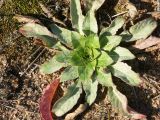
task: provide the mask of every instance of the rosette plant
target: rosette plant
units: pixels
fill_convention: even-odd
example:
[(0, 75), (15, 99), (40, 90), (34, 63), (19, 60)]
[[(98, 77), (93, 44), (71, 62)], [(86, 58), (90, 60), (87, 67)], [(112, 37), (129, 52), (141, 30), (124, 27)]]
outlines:
[(100, 31), (98, 28), (98, 26), (95, 15), (96, 10), (99, 9), (105, 0), (88, 0), (87, 10), (85, 17), (82, 13), (81, 9), (80, 0), (70, 0), (70, 10), (71, 20), (74, 31), (69, 30), (65, 28), (60, 27), (55, 24), (48, 25), (49, 28), (39, 24), (30, 22), (24, 25), (20, 28), (20, 32), (27, 37), (32, 37), (36, 38), (41, 39), (46, 46), (50, 48), (57, 49), (56, 55), (50, 60), (46, 62), (40, 66), (40, 71), (45, 74), (50, 74), (64, 68), (62, 72), (59, 77), (61, 82), (65, 82), (71, 80), (75, 81), (67, 90), (63, 97), (56, 101), (52, 108), (52, 112), (57, 116), (62, 116), (73, 108), (77, 103), (82, 93), (85, 93), (85, 100), (90, 106), (95, 101), (97, 94), (98, 84), (108, 88), (108, 92), (107, 94), (112, 106), (116, 108), (120, 112), (129, 117), (137, 119), (145, 117), (145, 116), (134, 111), (127, 105), (127, 98), (119, 91), (115, 85), (112, 80), (112, 76), (119, 78), (124, 82), (132, 86), (137, 86), (142, 82), (138, 74), (133, 71), (130, 66), (122, 61), (134, 59), (136, 57), (127, 49), (118, 45), (122, 42), (128, 42), (147, 38), (153, 31), (157, 25), (156, 21), (151, 18), (149, 18), (139, 22), (125, 31), (118, 35), (117, 31), (124, 25), (125, 21), (122, 17), (118, 17), (112, 21), (109, 27), (104, 28)]

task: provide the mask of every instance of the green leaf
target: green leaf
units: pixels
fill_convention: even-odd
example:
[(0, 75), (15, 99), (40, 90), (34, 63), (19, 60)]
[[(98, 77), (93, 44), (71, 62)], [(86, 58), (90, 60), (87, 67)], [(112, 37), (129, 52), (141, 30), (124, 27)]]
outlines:
[(71, 19), (73, 27), (74, 28), (78, 31), (79, 31), (80, 34), (83, 35), (82, 26), (83, 26), (84, 16), (82, 14), (80, 0), (71, 0), (70, 3), (70, 9)]
[(87, 79), (89, 80), (82, 81), (83, 88), (86, 94), (85, 98), (88, 104), (91, 105), (95, 100), (97, 95), (98, 85), (98, 81), (96, 80)]
[(58, 115), (58, 117), (63, 115), (73, 108), (77, 103), (78, 99), (79, 99), (82, 92), (82, 88), (77, 86), (76, 84), (73, 85), (68, 88), (68, 89), (66, 94), (55, 103), (52, 109), (52, 110), (55, 114), (57, 117)]
[(99, 39), (97, 35), (93, 34), (88, 36), (85, 38), (85, 47), (94, 48), (100, 48)]
[(127, 116), (131, 119), (142, 119), (146, 118), (146, 116), (142, 114), (138, 113), (134, 110), (128, 106), (128, 102), (126, 96), (121, 93), (117, 90), (116, 86), (112, 86), (114, 87), (109, 87), (108, 90), (108, 97), (111, 102), (112, 106), (119, 112), (123, 113), (123, 115)]
[(120, 36), (114, 35), (112, 36), (106, 36), (100, 39), (100, 43), (101, 47), (102, 48), (107, 51), (110, 51), (114, 48), (119, 45), (122, 39), (122, 37)]
[(117, 62), (117, 63), (109, 67), (109, 68), (114, 76), (115, 76), (119, 78), (128, 84), (132, 86), (136, 86), (140, 84), (141, 83), (141, 79), (139, 78), (138, 74), (131, 70), (131, 67), (129, 66), (125, 63), (121, 62)]
[(74, 40), (73, 43), (74, 48), (82, 47), (85, 48), (83, 47), (96, 48), (100, 48), (99, 39), (99, 37), (95, 34), (90, 34), (92, 35), (82, 37), (77, 41)]
[(115, 108), (116, 108), (117, 111), (123, 113), (128, 113), (127, 108), (127, 104), (128, 104), (126, 96), (125, 96), (117, 90), (116, 86), (112, 86), (114, 87), (109, 87), (108, 90), (108, 97), (111, 102), (112, 106)]
[(34, 37), (34, 38), (42, 40), (43, 44), (47, 46), (48, 47), (53, 47), (57, 42), (57, 40), (55, 36), (45, 27), (41, 25), (34, 23), (28, 23), (24, 25), (18, 30), (25, 36), (28, 37)]
[(78, 67), (76, 66), (68, 66), (62, 73), (60, 77), (60, 81), (63, 82), (70, 80), (72, 80), (78, 78)]
[(84, 1), (85, 3), (88, 11), (89, 10), (95, 11), (99, 9), (105, 1), (106, 0), (86, 0)]
[(111, 73), (101, 68), (98, 70), (96, 70), (96, 74), (95, 79), (103, 86), (108, 87), (113, 86), (112, 78)]
[(115, 35), (120, 28), (124, 25), (125, 21), (125, 19), (121, 17), (118, 17), (114, 19), (112, 23), (111, 23), (109, 27), (102, 29), (101, 33), (100, 34), (100, 39), (104, 37), (104, 36), (111, 35)]
[(135, 57), (128, 49), (121, 47), (116, 47), (114, 50), (109, 53), (109, 55), (114, 61), (118, 61), (129, 60), (136, 58)]
[(134, 41), (140, 39), (146, 39), (150, 34), (151, 36), (151, 34), (155, 29), (157, 26), (157, 22), (152, 18), (148, 18), (139, 22), (133, 26), (130, 27), (129, 31), (132, 36), (132, 38), (128, 40), (126, 38), (126, 42)]
[(83, 31), (86, 35), (95, 34), (98, 32), (98, 27), (97, 22), (94, 11), (90, 10), (91, 11), (88, 11), (85, 17), (83, 24)]
[(86, 58), (85, 62), (83, 56), (85, 53), (83, 52), (85, 52), (83, 48), (81, 47), (78, 48), (73, 51), (72, 50), (70, 61), (71, 64), (75, 66), (82, 66), (86, 65), (86, 62), (88, 62)]
[(82, 36), (78, 33), (74, 31), (71, 31), (67, 29), (60, 27), (54, 24), (51, 24), (50, 26), (51, 30), (58, 38), (62, 43), (68, 46), (72, 46), (72, 41), (78, 41), (81, 37)]
[(96, 61), (94, 61), (89, 63), (85, 66), (80, 66), (78, 67), (79, 79), (83, 81), (90, 80), (95, 69), (96, 63)]
[(63, 63), (69, 63), (71, 55), (70, 56), (71, 52), (67, 50), (65, 50), (60, 52), (55, 56), (57, 58), (55, 58), (58, 62)]
[(63, 67), (67, 66), (66, 65), (66, 64), (58, 62), (56, 59), (56, 56), (54, 56), (54, 57), (40, 66), (40, 72), (46, 74), (50, 74), (57, 71)]
[(98, 58), (97, 63), (97, 67), (105, 67), (113, 63), (113, 61), (111, 57), (104, 51), (101, 51), (101, 54)]

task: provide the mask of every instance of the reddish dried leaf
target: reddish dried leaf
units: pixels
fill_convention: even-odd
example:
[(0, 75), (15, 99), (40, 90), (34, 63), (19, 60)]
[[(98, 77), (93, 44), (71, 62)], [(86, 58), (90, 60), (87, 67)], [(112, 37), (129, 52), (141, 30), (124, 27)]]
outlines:
[(52, 100), (55, 95), (57, 89), (59, 85), (60, 81), (59, 79), (54, 79), (56, 80), (52, 80), (54, 81), (46, 87), (43, 91), (42, 97), (41, 97), (40, 101), (39, 105), (40, 103), (40, 111), (42, 119), (43, 120), (53, 120), (51, 110), (51, 106)]
[(129, 114), (132, 116), (132, 119), (145, 119), (146, 117), (146, 116), (135, 111), (131, 108), (128, 106), (127, 106)]
[(160, 43), (160, 38), (152, 36), (150, 36), (150, 37), (146, 39), (141, 41), (132, 47), (139, 49), (142, 49), (140, 50), (145, 49), (147, 48), (155, 45)]

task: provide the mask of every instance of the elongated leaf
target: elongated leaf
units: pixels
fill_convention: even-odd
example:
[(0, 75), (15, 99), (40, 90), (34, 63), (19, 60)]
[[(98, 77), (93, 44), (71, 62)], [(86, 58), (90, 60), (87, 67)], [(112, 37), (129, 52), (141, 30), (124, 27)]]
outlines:
[(90, 105), (95, 101), (97, 94), (98, 85), (98, 81), (97, 80), (93, 80), (89, 79), (88, 80), (82, 81), (83, 88), (86, 94), (85, 98), (88, 104)]
[(46, 87), (43, 91), (42, 96), (40, 100), (40, 104), (39, 102), (41, 116), (43, 120), (53, 120), (51, 110), (51, 103), (53, 103), (52, 101), (55, 95), (57, 89), (59, 85), (60, 81), (59, 79), (54, 79), (56, 80), (52, 80), (54, 81)]
[(133, 26), (130, 27), (129, 32), (131, 33), (132, 37), (131, 39), (125, 41), (127, 42), (134, 41), (140, 39), (146, 39), (150, 34), (151, 36), (151, 34), (153, 31), (157, 26), (157, 22), (152, 18), (148, 18), (144, 20), (139, 22)]
[(95, 79), (96, 77), (96, 79), (102, 86), (109, 87), (113, 86), (112, 77), (110, 72), (106, 71), (101, 68), (102, 69), (97, 70), (96, 73)]
[(62, 82), (75, 79), (78, 78), (78, 67), (76, 66), (68, 66), (62, 73), (60, 77), (60, 81)]
[(50, 26), (51, 30), (58, 38), (62, 43), (68, 46), (72, 46), (72, 41), (76, 41), (80, 39), (81, 35), (78, 33), (74, 31), (71, 31), (67, 29), (60, 27), (54, 24), (51, 24)]
[(91, 11), (88, 11), (85, 17), (83, 24), (83, 31), (86, 35), (95, 34), (98, 32), (98, 27), (97, 22), (94, 11), (90, 10)]
[(57, 71), (63, 67), (67, 66), (66, 65), (65, 63), (61, 63), (56, 60), (56, 56), (55, 55), (52, 59), (46, 62), (40, 66), (40, 72), (46, 74), (50, 74)]
[(119, 45), (122, 39), (122, 38), (123, 37), (114, 35), (112, 36), (104, 36), (104, 37), (100, 39), (100, 43), (101, 47), (102, 48), (107, 51), (110, 51), (114, 48)]
[(101, 54), (98, 58), (97, 63), (97, 67), (105, 67), (113, 63), (113, 60), (112, 59), (106, 52), (102, 51), (101, 50)]
[(45, 27), (41, 25), (34, 23), (28, 23), (24, 25), (19, 29), (20, 33), (22, 33), (24, 36), (29, 37), (34, 37), (34, 38), (42, 40), (43, 44), (47, 46), (48, 47), (53, 47), (57, 42), (56, 36), (55, 36)]
[(101, 7), (105, 0), (86, 0), (84, 1), (86, 6), (87, 10), (91, 10), (95, 11), (99, 9)]
[(130, 66), (129, 66), (125, 63), (121, 62), (117, 62), (117, 63), (113, 65), (110, 67), (109, 67), (114, 76), (118, 77), (119, 78), (128, 84), (132, 86), (136, 86), (140, 84), (141, 83), (141, 79), (139, 78), (138, 74), (137, 74), (133, 71), (132, 71)]
[(104, 36), (111, 35), (115, 35), (120, 28), (122, 27), (125, 22), (125, 19), (121, 17), (118, 17), (114, 19), (112, 23), (111, 23), (109, 27), (102, 29), (101, 33), (100, 34), (100, 39), (104, 37)]
[(116, 47), (113, 51), (109, 53), (109, 55), (114, 61), (118, 61), (129, 60), (136, 58), (135, 57), (128, 49), (121, 47)]
[(115, 85), (114, 87), (109, 87), (108, 90), (108, 95), (109, 99), (111, 102), (113, 107), (119, 112), (120, 112), (129, 117), (132, 119), (141, 119), (146, 118), (146, 116), (142, 114), (138, 113), (134, 111), (128, 106), (128, 102), (126, 97), (116, 89)]
[(71, 19), (73, 27), (74, 28), (82, 35), (83, 35), (82, 27), (84, 19), (84, 16), (82, 14), (80, 2), (80, 0), (71, 0), (70, 3), (70, 9)]
[(133, 45), (134, 48), (141, 49), (139, 50), (145, 49), (149, 47), (153, 46), (157, 44), (160, 44), (160, 38), (159, 37), (149, 36), (151, 37), (146, 38), (148, 39), (142, 40), (139, 42), (138, 43), (138, 44)]
[(82, 92), (82, 88), (77, 86), (77, 84), (73, 84), (75, 85), (70, 86), (68, 89), (67, 93), (55, 103), (52, 109), (52, 110), (56, 115), (57, 116), (61, 116), (68, 112), (70, 110), (74, 107), (74, 104), (75, 106), (77, 102), (80, 97), (80, 95)]
[(80, 66), (78, 67), (79, 79), (83, 81), (90, 80), (95, 69), (96, 63), (96, 61), (91, 62), (93, 63), (89, 63), (85, 66)]

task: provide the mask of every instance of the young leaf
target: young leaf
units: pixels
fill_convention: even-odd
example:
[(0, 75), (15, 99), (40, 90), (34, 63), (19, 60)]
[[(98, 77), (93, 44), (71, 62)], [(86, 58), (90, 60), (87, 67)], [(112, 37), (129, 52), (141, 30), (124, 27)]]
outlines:
[(118, 17), (114, 19), (112, 23), (111, 23), (109, 27), (102, 29), (101, 33), (100, 34), (100, 39), (104, 37), (104, 36), (111, 35), (115, 35), (120, 28), (122, 27), (125, 22), (125, 19), (121, 17)]
[(113, 61), (111, 57), (104, 51), (101, 51), (101, 54), (98, 58), (97, 63), (97, 67), (106, 67), (111, 64), (113, 63)]
[(74, 31), (71, 31), (67, 29), (60, 27), (54, 24), (51, 24), (50, 26), (51, 30), (58, 38), (62, 43), (68, 46), (72, 46), (72, 41), (76, 41), (80, 39), (81, 35), (78, 33)]
[(59, 85), (60, 81), (59, 79), (56, 79), (52, 81), (52, 83), (47, 86), (43, 91), (42, 96), (40, 100), (39, 107), (40, 105), (40, 110), (39, 108), (41, 115), (42, 119), (45, 120), (53, 120), (51, 112), (51, 104), (54, 97), (57, 89)]
[(114, 61), (118, 61), (129, 60), (136, 58), (135, 57), (128, 49), (121, 47), (116, 47), (114, 50), (109, 53), (109, 55)]
[(92, 34), (92, 35), (87, 36), (85, 39), (86, 43), (85, 41), (85, 47), (94, 48), (100, 48), (99, 39), (97, 35)]
[(74, 28), (82, 35), (83, 35), (82, 26), (83, 26), (84, 16), (82, 14), (80, 0), (71, 0), (70, 3), (70, 9), (71, 19), (73, 27)]
[(83, 31), (86, 35), (95, 34), (98, 32), (98, 27), (97, 22), (94, 11), (90, 10), (91, 11), (88, 11), (85, 17), (83, 24)]
[(109, 87), (108, 90), (108, 95), (109, 99), (111, 102), (114, 108), (119, 112), (120, 112), (129, 117), (132, 119), (141, 119), (146, 118), (146, 116), (142, 114), (136, 112), (131, 109), (129, 109), (130, 107), (128, 106), (128, 102), (126, 97), (121, 93), (117, 90), (116, 86), (112, 86), (114, 87)]
[(34, 23), (28, 23), (24, 25), (19, 29), (20, 33), (22, 33), (24, 36), (29, 37), (34, 37), (34, 38), (42, 40), (43, 44), (47, 46), (48, 47), (53, 47), (57, 42), (56, 37), (45, 27), (41, 25)]
[(63, 67), (67, 66), (66, 65), (65, 63), (61, 63), (56, 60), (56, 56), (54, 56), (54, 57), (40, 66), (40, 72), (46, 74), (50, 74), (57, 71)]
[(74, 85), (71, 85), (68, 89), (67, 93), (55, 103), (52, 109), (52, 110), (56, 115), (57, 116), (61, 116), (63, 115), (73, 108), (76, 104), (78, 100), (79, 99), (82, 92), (81, 86), (80, 88), (77, 84), (72, 84)]
[(131, 33), (132, 37), (131, 39), (125, 41), (127, 42), (134, 41), (140, 39), (146, 39), (150, 34), (151, 36), (151, 34), (157, 26), (157, 22), (152, 18), (148, 18), (144, 20), (139, 22), (133, 26), (130, 27), (129, 32)]
[(82, 85), (84, 90), (86, 94), (86, 97), (85, 97), (88, 104), (90, 105), (95, 101), (97, 94), (98, 85), (98, 81), (97, 80), (93, 80), (90, 79), (82, 81)]
[(96, 63), (96, 61), (92, 61), (94, 62), (89, 63), (85, 66), (80, 66), (78, 67), (79, 79), (83, 81), (90, 80), (93, 73), (95, 69)]
[(106, 0), (86, 0), (84, 1), (85, 3), (88, 11), (89, 10), (95, 11), (99, 9), (105, 1)]
[(101, 47), (102, 48), (107, 51), (110, 51), (114, 48), (119, 45), (122, 39), (122, 37), (120, 36), (114, 35), (112, 36), (106, 36), (100, 39), (100, 43)]
[(132, 86), (136, 86), (140, 84), (141, 83), (141, 79), (139, 78), (138, 74), (131, 70), (131, 67), (129, 66), (125, 63), (121, 62), (117, 62), (117, 63), (109, 67), (109, 68), (114, 76), (115, 76), (119, 78), (128, 84)]
[(100, 68), (100, 69), (96, 71), (96, 75), (95, 78), (102, 86), (109, 87), (113, 86), (113, 84), (111, 74), (110, 72), (103, 70), (105, 69)]
[(75, 79), (78, 78), (78, 66), (68, 66), (62, 73), (60, 77), (60, 81), (62, 82)]

